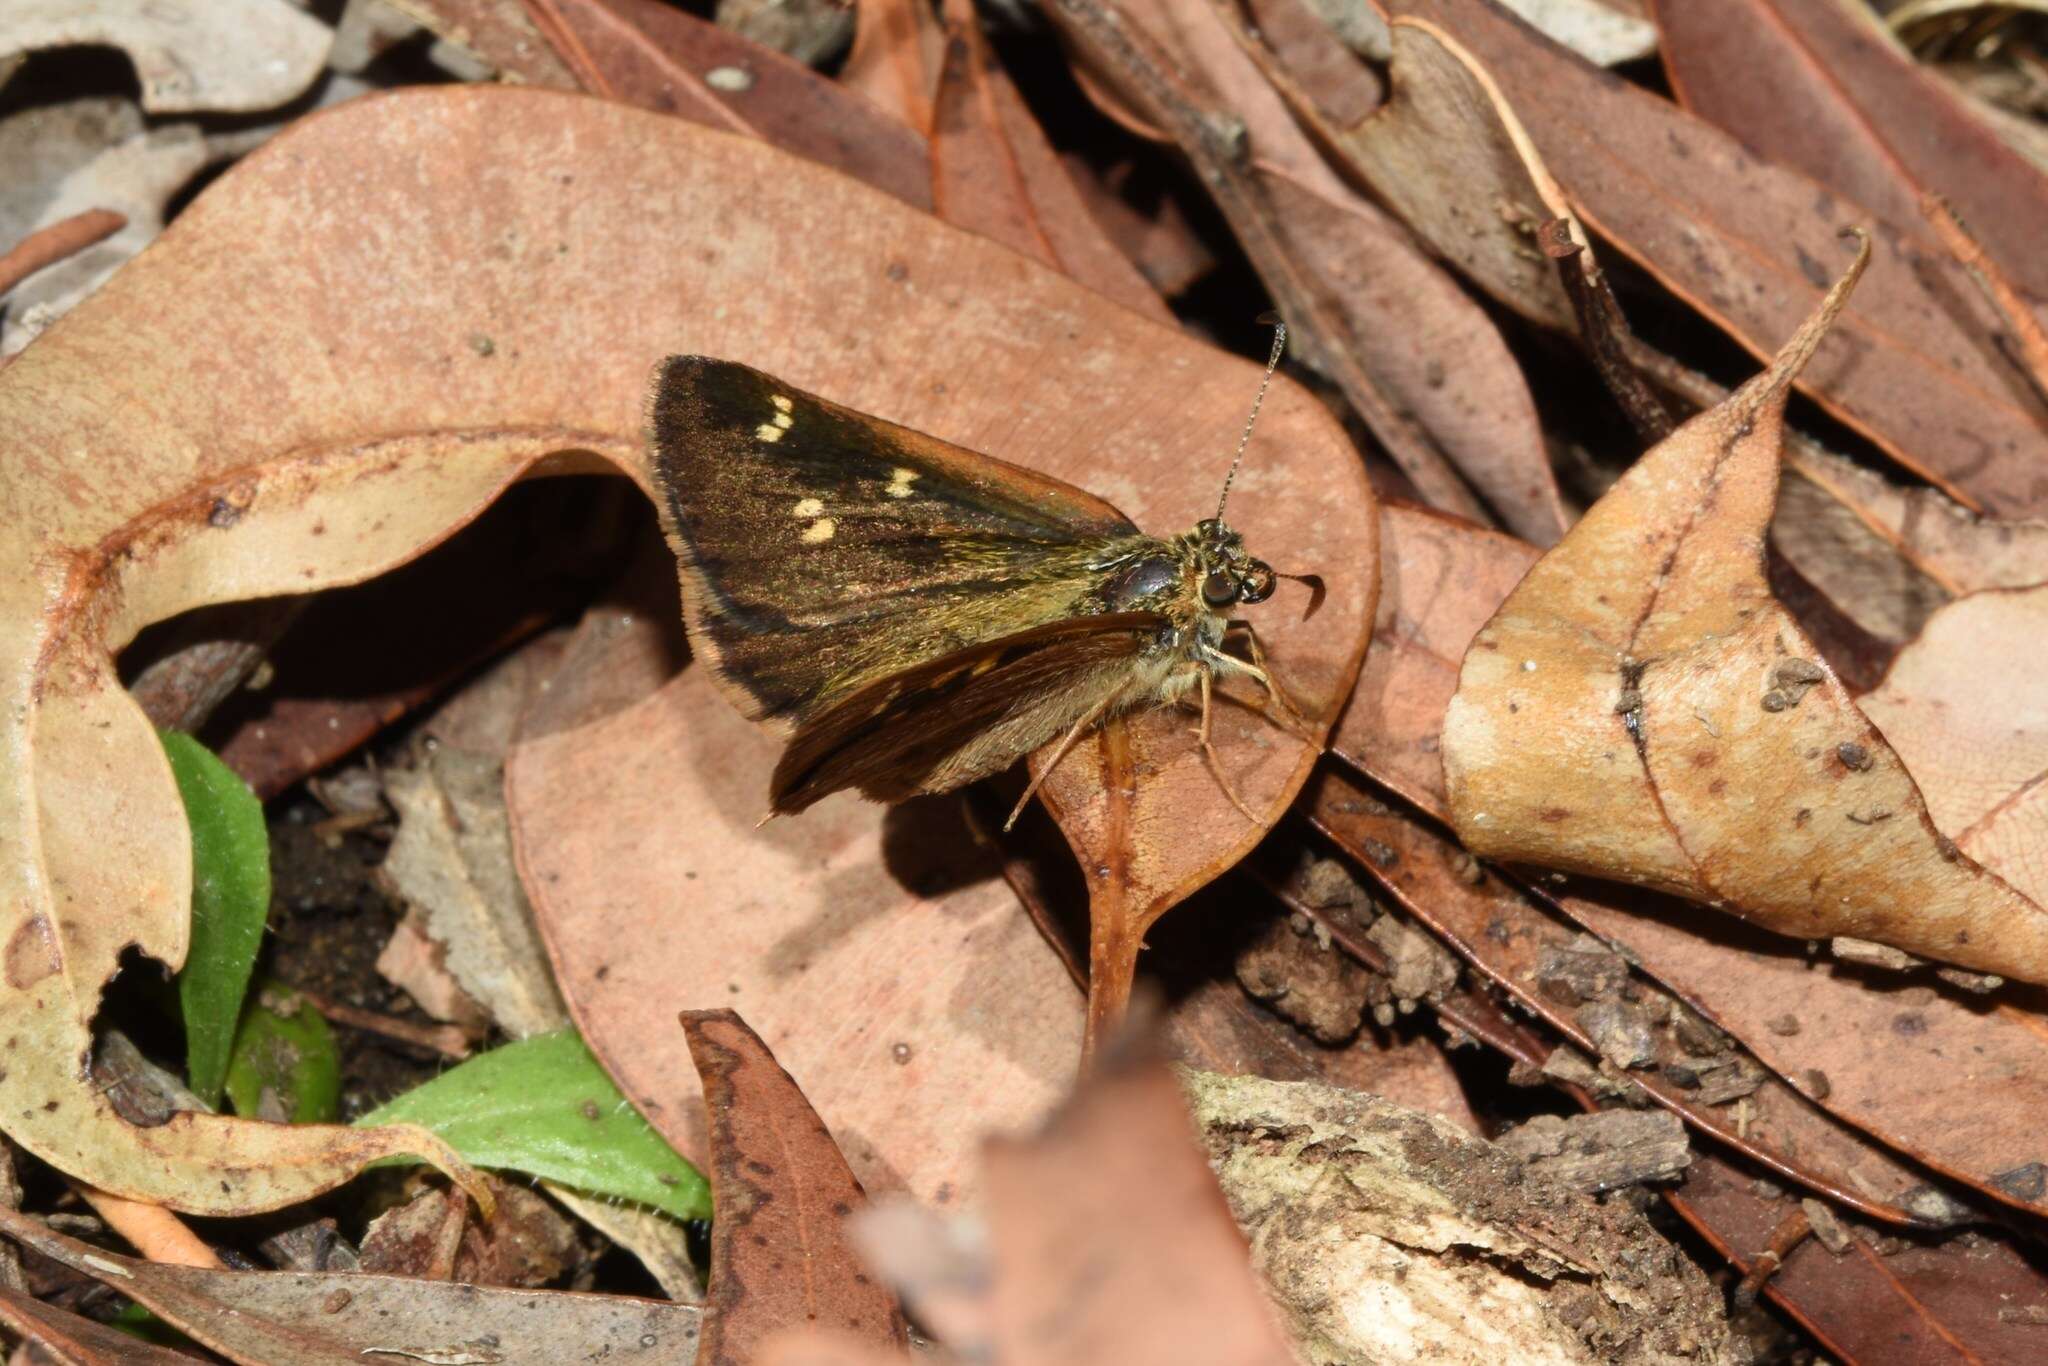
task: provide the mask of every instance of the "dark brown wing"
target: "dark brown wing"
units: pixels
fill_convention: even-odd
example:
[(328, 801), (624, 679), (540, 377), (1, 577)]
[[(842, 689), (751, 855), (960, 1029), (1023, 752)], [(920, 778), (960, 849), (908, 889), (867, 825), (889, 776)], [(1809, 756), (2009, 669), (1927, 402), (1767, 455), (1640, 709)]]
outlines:
[(852, 690), (915, 662), (1097, 608), (1104, 563), (1130, 542), (1151, 544), (1111, 505), (1060, 481), (832, 404), (744, 365), (698, 356), (677, 356), (660, 366), (652, 398), (652, 448), (666, 526), (682, 564), (685, 604), (694, 643), (716, 666), (727, 691), (748, 715), (790, 728), (806, 723)]
[(1168, 623), (1152, 613), (1117, 613), (1067, 619), (957, 651), (880, 679), (853, 692), (797, 730), (770, 780), (772, 810), (791, 814), (840, 789), (857, 788), (870, 799), (894, 803), (925, 792), (944, 791), (1001, 770), (1058, 736), (1104, 697), (1130, 685), (1136, 663)]

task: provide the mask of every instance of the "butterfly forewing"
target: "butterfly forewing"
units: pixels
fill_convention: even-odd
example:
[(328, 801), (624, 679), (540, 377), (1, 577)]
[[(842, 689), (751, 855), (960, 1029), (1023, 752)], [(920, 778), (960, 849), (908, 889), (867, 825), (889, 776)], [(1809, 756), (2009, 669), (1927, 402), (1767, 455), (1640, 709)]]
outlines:
[(1096, 704), (1133, 685), (1135, 665), (1166, 623), (1151, 613), (1118, 613), (1072, 618), (985, 642), (909, 668), (861, 687), (801, 726), (791, 740), (771, 780), (771, 803), (776, 813), (798, 812), (832, 791), (855, 787), (871, 799), (892, 803), (927, 791), (945, 791), (1008, 767), (1019, 756), (1055, 739)]
[(1103, 563), (1151, 541), (1111, 505), (1060, 481), (840, 407), (738, 363), (681, 355), (663, 363), (652, 404), (653, 449), (666, 522), (683, 561), (686, 607), (693, 637), (748, 715), (793, 729), (823, 716), (854, 690), (955, 652), (1065, 618), (1102, 612)]

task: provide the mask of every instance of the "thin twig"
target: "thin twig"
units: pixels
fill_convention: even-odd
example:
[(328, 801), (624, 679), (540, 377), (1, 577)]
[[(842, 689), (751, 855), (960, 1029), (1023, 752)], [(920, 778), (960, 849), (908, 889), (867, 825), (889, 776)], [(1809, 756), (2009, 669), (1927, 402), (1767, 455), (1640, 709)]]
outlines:
[(452, 1059), (460, 1060), (470, 1055), (474, 1040), (460, 1027), (452, 1024), (420, 1025), (385, 1014), (336, 1002), (301, 987), (291, 986), (289, 992), (302, 998), (321, 1015), (330, 1021), (440, 1053)]
[(133, 1201), (74, 1180), (72, 1186), (110, 1228), (130, 1243), (145, 1260), (166, 1264), (217, 1270), (228, 1269), (217, 1253), (174, 1213), (161, 1206)]
[(32, 233), (0, 258), (0, 296), (4, 296), (29, 276), (105, 239), (126, 226), (128, 220), (122, 214), (106, 209), (88, 210)]
[(1669, 435), (1675, 426), (1671, 413), (1628, 357), (1633, 335), (1604, 274), (1572, 233), (1569, 218), (1553, 218), (1539, 226), (1537, 237), (1541, 249), (1553, 260), (1578, 322), (1580, 335), (1599, 375), (1640, 436), (1653, 444)]
[(1812, 1232), (1810, 1221), (1803, 1208), (1796, 1206), (1775, 1228), (1765, 1250), (1759, 1254), (1733, 1293), (1733, 1306), (1742, 1311), (1753, 1307), (1762, 1288), (1796, 1246)]
[(2017, 352), (2015, 359), (2044, 398), (2048, 396), (2048, 333), (1994, 260), (1990, 258), (1944, 198), (1932, 193), (1920, 196), (1919, 208), (1954, 258), (1966, 268), (2006, 324)]

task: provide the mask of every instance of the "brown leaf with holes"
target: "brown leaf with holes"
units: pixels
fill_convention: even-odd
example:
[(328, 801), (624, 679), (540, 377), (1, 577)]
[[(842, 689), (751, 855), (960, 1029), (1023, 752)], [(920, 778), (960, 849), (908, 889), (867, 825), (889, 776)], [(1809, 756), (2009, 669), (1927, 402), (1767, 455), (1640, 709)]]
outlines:
[(895, 1296), (866, 1273), (847, 1238), (847, 1220), (867, 1198), (825, 1125), (757, 1035), (731, 1010), (694, 1010), (681, 1013), (682, 1027), (703, 1085), (711, 1136), (714, 1213), (706, 1316), (697, 1359), (707, 1366), (735, 1366), (752, 1360), (769, 1336), (798, 1325), (824, 1327), (875, 1347), (907, 1346), (906, 1328)]
[(1598, 874), (1706, 902), (1786, 935), (1865, 938), (1982, 971), (2048, 983), (2048, 912), (1956, 850), (1934, 827), (1912, 778), (1768, 589), (1762, 569), (1762, 541), (1775, 501), (1786, 394), (1869, 258), (1863, 245), (1856, 265), (1766, 372), (1651, 450), (1526, 577), (1472, 644), (1444, 722), (1442, 742), (1451, 819), (1467, 847), (1480, 856)]

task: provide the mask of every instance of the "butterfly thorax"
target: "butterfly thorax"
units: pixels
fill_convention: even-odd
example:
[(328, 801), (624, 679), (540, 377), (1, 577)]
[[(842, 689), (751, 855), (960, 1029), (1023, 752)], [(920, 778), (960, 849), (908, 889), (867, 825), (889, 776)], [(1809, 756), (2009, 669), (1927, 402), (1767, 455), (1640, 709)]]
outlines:
[(1212, 647), (1219, 643), (1229, 620), (1230, 609), (1241, 603), (1256, 603), (1272, 596), (1276, 576), (1269, 566), (1245, 552), (1241, 536), (1218, 519), (1209, 519), (1170, 541), (1152, 540), (1127, 551), (1113, 569), (1103, 588), (1102, 608), (1112, 612), (1153, 612), (1168, 622), (1157, 648), (1192, 650), (1198, 642)]

